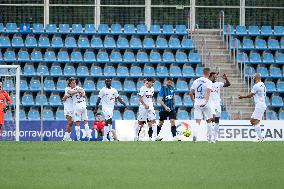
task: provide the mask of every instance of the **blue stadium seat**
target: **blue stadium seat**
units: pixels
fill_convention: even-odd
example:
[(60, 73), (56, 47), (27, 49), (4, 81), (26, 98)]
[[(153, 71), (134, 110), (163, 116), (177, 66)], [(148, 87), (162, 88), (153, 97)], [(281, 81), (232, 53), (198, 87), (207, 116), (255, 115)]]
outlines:
[(127, 38), (123, 37), (119, 37), (117, 41), (117, 47), (121, 49), (125, 49), (129, 48), (129, 44)]
[(83, 33), (83, 29), (81, 24), (72, 24), (72, 33), (77, 34), (82, 34)]
[(162, 86), (161, 82), (157, 80), (158, 81), (155, 81), (154, 85), (153, 83), (154, 90), (155, 92), (159, 92)]
[(188, 58), (188, 59), (190, 63), (194, 63), (198, 64), (201, 63), (201, 57), (199, 53), (189, 53)]
[(144, 24), (138, 24), (137, 27), (137, 34), (143, 35), (148, 34), (148, 29), (146, 25)]
[(99, 37), (93, 37), (91, 40), (91, 47), (96, 48), (103, 48), (103, 43), (101, 38)]
[(143, 41), (143, 48), (147, 49), (151, 49), (155, 48), (155, 43), (153, 39), (149, 37), (147, 39), (146, 37)]
[(168, 48), (168, 44), (166, 39), (162, 37), (158, 37), (156, 41), (156, 47), (159, 49), (164, 49)]
[(20, 91), (28, 91), (29, 89), (26, 79), (21, 79), (20, 82)]
[(19, 115), (20, 113), (19, 117), (21, 122), (22, 121), (27, 120), (26, 114), (24, 110), (20, 109)]
[(137, 60), (135, 60), (135, 56), (133, 52), (129, 51), (125, 51), (125, 53), (123, 55), (123, 62), (126, 63), (133, 63)]
[(83, 61), (82, 55), (80, 51), (73, 51), (70, 56), (70, 61), (72, 62), (76, 62), (76, 63), (80, 62), (84, 62)]
[(113, 120), (121, 120), (122, 119), (121, 114), (118, 110), (114, 110), (113, 115)]
[(76, 41), (74, 37), (72, 36), (67, 36), (65, 39), (65, 47), (68, 48), (73, 48), (77, 47)]
[(50, 42), (48, 37), (46, 36), (42, 36), (44, 35), (40, 36), (38, 43), (38, 46), (41, 48), (46, 48), (50, 47)]
[(235, 34), (234, 30), (234, 26), (228, 24), (227, 26), (225, 23), (224, 27), (224, 31), (223, 31), (225, 35), (234, 35)]
[[(67, 86), (67, 82), (65, 78), (59, 78), (57, 82), (56, 89), (57, 87), (57, 91), (64, 91), (66, 86)], [(62, 74), (61, 75), (62, 77)]]
[(170, 37), (169, 42), (169, 48), (173, 49), (177, 49), (181, 48), (180, 40), (178, 38), (174, 37)]
[(234, 48), (242, 49), (242, 46), (240, 40), (236, 38), (230, 40), (230, 46), (229, 44), (230, 48), (231, 49), (236, 49)]
[(93, 80), (87, 79), (86, 79), (83, 84), (83, 87), (86, 92), (93, 92), (95, 89), (95, 84)]
[(4, 28), (5, 30), (3, 23), (0, 23), (0, 33), (4, 33)]
[(228, 112), (226, 111), (222, 111), (221, 113), (221, 117), (219, 117), (223, 120), (229, 120), (230, 118), (230, 116)]
[(274, 35), (277, 36), (283, 36), (284, 34), (284, 26), (274, 26)]
[(106, 37), (104, 40), (104, 47), (107, 48), (116, 48), (116, 43), (113, 37)]
[(46, 27), (46, 33), (50, 34), (54, 34), (57, 33), (57, 28), (56, 24), (47, 24)]
[(84, 33), (87, 34), (95, 34), (96, 32), (95, 25), (93, 24), (85, 24), (85, 26), (84, 30), (85, 28)]
[(142, 48), (142, 43), (140, 39), (136, 37), (132, 37), (130, 41), (130, 48), (133, 49), (138, 49)]
[(133, 77), (141, 77), (142, 75), (142, 71), (140, 67), (136, 66), (131, 66), (130, 71), (130, 76)]
[(124, 87), (124, 91), (127, 92), (132, 92), (136, 91), (136, 87), (134, 81), (132, 80), (125, 80), (123, 85)]
[[(37, 47), (37, 42), (36, 38), (32, 35), (28, 35), (26, 38), (25, 42), (25, 46), (28, 48), (33, 48)], [(0, 41), (1, 43), (1, 39), (0, 37)]]
[(80, 77), (88, 77), (89, 75), (89, 71), (87, 67), (88, 66), (83, 65), (79, 65), (77, 69), (77, 76)]
[(259, 53), (253, 52), (250, 54), (250, 63), (256, 64), (260, 64), (262, 61)]
[(246, 66), (245, 73), (245, 77), (250, 76), (252, 77), (255, 73), (255, 69), (252, 67), (248, 66), (247, 68)]
[(67, 34), (71, 31), (70, 30), (69, 24), (59, 24), (59, 32), (57, 32), (63, 34)]
[(112, 24), (111, 27), (111, 33), (114, 34), (122, 34), (122, 28), (120, 24)]
[(150, 34), (154, 35), (158, 35), (161, 34), (161, 30), (160, 25), (150, 25)]
[(237, 60), (240, 64), (242, 62), (249, 63), (249, 59), (247, 54), (244, 52), (242, 52), (238, 54), (237, 56)]
[(31, 108), (28, 113), (28, 120), (40, 120), (40, 114), (38, 110), (36, 109)]
[[(136, 84), (137, 88), (137, 90), (138, 92), (143, 85), (144, 85), (144, 81), (141, 79), (139, 79)], [(155, 81), (154, 85), (156, 83)]]
[(65, 65), (63, 72), (64, 72), (64, 75), (69, 77), (76, 76), (75, 68), (73, 66), (69, 65)]
[(135, 26), (132, 24), (125, 24), (124, 27), (124, 34), (132, 35), (136, 33), (135, 30)]
[(271, 106), (270, 100), (268, 96), (265, 97), (265, 102), (267, 106)]
[(190, 97), (188, 96), (190, 95), (184, 95), (183, 101), (184, 105), (184, 106), (189, 107), (193, 107), (193, 103)]
[(185, 110), (179, 110), (177, 113), (177, 119), (180, 120), (189, 120), (190, 118), (187, 111)]
[(16, 23), (7, 23), (6, 26), (6, 33), (13, 34), (14, 33), (18, 33), (17, 27)]
[(90, 45), (89, 41), (87, 37), (84, 37), (80, 36), (78, 40), (78, 47), (81, 48), (89, 48), (90, 46)]
[(100, 24), (98, 27), (98, 33), (101, 34), (109, 34), (110, 33), (109, 30), (109, 26), (106, 24)]
[(248, 26), (248, 34), (252, 36), (256, 36), (260, 34), (260, 31), (258, 26)]
[(90, 106), (95, 106), (98, 98), (98, 95), (92, 94), (91, 95), (89, 100), (90, 102)]
[(46, 51), (44, 55), (44, 61), (47, 62), (56, 62), (56, 56), (54, 51)]
[(90, 51), (86, 51), (84, 54), (84, 62), (88, 63), (92, 63), (96, 61), (95, 55), (94, 52)]
[(5, 122), (6, 120), (11, 121), (13, 120), (12, 112), (9, 110), (4, 114), (4, 118)]
[(266, 91), (269, 93), (277, 92), (276, 91), (276, 87), (274, 82), (270, 81), (268, 81), (264, 82), (264, 83), (266, 87)]
[(120, 77), (129, 77), (129, 72), (127, 67), (123, 66), (121, 66), (119, 65), (117, 69), (117, 76)]
[(173, 25), (163, 25), (163, 34), (167, 35), (171, 35), (174, 34), (174, 30)]
[(39, 62), (43, 60), (42, 55), (43, 54), (39, 51), (36, 50), (32, 52), (31, 55), (31, 61), (35, 62)]
[(58, 62), (69, 62), (70, 61), (68, 53), (66, 50), (60, 50), (58, 53), (58, 54), (57, 58)]
[(279, 112), (279, 120), (284, 120), (284, 111), (280, 111), (282, 112)]
[(256, 39), (255, 42), (255, 48), (258, 50), (266, 50), (267, 49), (267, 45), (265, 40), (261, 39)]
[(192, 40), (187, 38), (184, 38), (181, 43), (182, 48), (189, 49), (194, 49), (194, 45)]
[(242, 45), (243, 43), (242, 48), (242, 49), (249, 50), (254, 49), (255, 48), (252, 40), (247, 38), (248, 39), (244, 39)]
[(157, 76), (160, 77), (168, 77), (169, 76), (168, 69), (164, 66), (158, 66), (156, 72), (157, 70)]
[(92, 66), (90, 71), (90, 75), (92, 76), (99, 77), (97, 76), (102, 76), (103, 74), (102, 75), (102, 71), (101, 67), (97, 66)]
[(55, 118), (56, 120), (61, 121), (66, 120), (66, 117), (65, 117), (63, 109), (58, 108), (55, 114)]
[(182, 77), (182, 72), (180, 68), (181, 67), (175, 66), (171, 66), (170, 69), (170, 76), (173, 77)]
[(11, 46), (10, 39), (6, 36), (1, 36), (0, 39), (0, 47), (2, 47), (7, 48)]
[(197, 67), (196, 70), (196, 76), (200, 77), (203, 76), (203, 71), (204, 67)]
[(112, 66), (105, 66), (104, 69), (104, 76), (109, 77), (115, 77), (116, 75), (116, 71), (114, 67)]
[(261, 74), (261, 77), (264, 78), (269, 77), (268, 69), (265, 67), (257, 67), (256, 72)]
[(246, 26), (242, 26), (238, 25), (236, 28), (236, 35), (243, 36), (247, 35), (247, 30)]
[(118, 63), (122, 62), (122, 57), (120, 52), (119, 51), (115, 51), (113, 50), (110, 55), (110, 62), (113, 62)]
[(15, 85), (13, 80), (7, 79), (2, 82), (3, 84), (3, 89), (7, 91), (15, 91)]
[(3, 61), (3, 57), (1, 51), (0, 52), (0, 62), (2, 62)]
[(278, 51), (275, 55), (275, 62), (278, 63), (283, 64), (284, 62), (284, 54), (279, 52)]
[(63, 42), (61, 37), (59, 36), (55, 36), (57, 35), (53, 36), (51, 43), (51, 46), (55, 48), (62, 48), (63, 46)]
[(24, 67), (23, 71), (23, 75), (28, 76), (35, 76), (36, 74), (35, 69), (33, 64), (26, 64)]
[(150, 54), (150, 62), (153, 63), (160, 63), (162, 61), (161, 58), (160, 53), (156, 51), (154, 51), (152, 50)]
[(14, 36), (12, 39), (12, 44), (11, 42), (12, 46), (12, 47), (21, 48), (19, 47), (24, 47), (24, 43), (22, 37), (20, 36)]
[[(113, 87), (119, 91), (122, 91), (122, 83), (118, 80), (112, 80), (112, 84), (111, 82), (112, 87)], [(125, 102), (127, 102), (126, 100)]]
[(54, 79), (48, 78), (47, 77), (44, 81), (43, 85), (44, 87), (43, 86), (44, 91), (54, 91), (55, 89), (55, 84), (53, 80)]
[(39, 79), (32, 78), (30, 82), (30, 86), (29, 84), (30, 88), (30, 91), (40, 91), (41, 89), (41, 84)]
[(275, 78), (281, 78), (282, 77), (282, 73), (280, 68), (276, 67), (271, 67), (273, 68), (270, 68), (269, 72), (270, 70), (270, 77)]
[(145, 77), (153, 77), (157, 74), (155, 74), (155, 69), (153, 67), (149, 66), (145, 66), (143, 72)]
[(30, 62), (30, 59), (28, 51), (24, 50), (20, 50), (18, 53), (18, 61), (21, 62)]
[(59, 64), (53, 64), (51, 67), (50, 71), (50, 75), (54, 77), (62, 76), (63, 75), (62, 70)]
[(133, 107), (138, 107), (138, 103), (136, 102), (138, 102), (138, 98), (136, 94), (132, 95), (131, 96), (129, 102), (130, 100), (130, 106)]
[(278, 81), (277, 84), (277, 91), (283, 93), (284, 91), (284, 81)]
[(175, 106), (178, 107), (183, 106), (183, 103), (181, 97), (179, 95), (175, 95)]
[(271, 100), (271, 105), (275, 107), (282, 107), (284, 105), (283, 102), (282, 97), (274, 95), (272, 95)]
[(188, 61), (186, 53), (181, 51), (177, 51), (176, 56), (176, 62), (179, 63), (187, 63)]
[(94, 114), (92, 110), (89, 110), (87, 111), (88, 119), (93, 121), (94, 119), (95, 121), (95, 117)]
[(49, 73), (48, 68), (46, 64), (39, 64), (37, 68), (37, 75), (39, 76), (43, 75), (44, 76), (49, 76)]
[(176, 90), (179, 92), (184, 92), (189, 91), (188, 85), (186, 81), (185, 80), (181, 80), (179, 79), (176, 84)]
[(172, 52), (168, 51), (165, 51), (163, 54), (163, 62), (166, 63), (171, 63), (175, 62), (174, 56)]
[(186, 35), (187, 34), (187, 30), (185, 25), (176, 25), (175, 29), (176, 29), (175, 33), (179, 35)]
[(272, 34), (272, 30), (271, 26), (262, 26), (261, 29), (261, 35), (264, 36), (271, 36)]
[(101, 79), (100, 78), (97, 82), (96, 87), (97, 85), (97, 90), (101, 90), (105, 85), (105, 81)]
[(263, 63), (268, 64), (273, 64), (274, 62), (274, 56), (270, 53), (264, 53), (263, 56)]
[(269, 39), (268, 42), (268, 49), (275, 50), (281, 49), (280, 48), (280, 46), (278, 40), (274, 39)]
[(14, 51), (8, 50), (4, 53), (4, 61), (7, 62), (12, 62), (16, 61), (16, 56)]
[(50, 97), (49, 98), (49, 104), (52, 106), (58, 106), (62, 105), (61, 99), (59, 95), (55, 93), (51, 93)]
[(34, 99), (32, 94), (28, 93), (24, 93), (21, 100), (23, 106), (33, 106), (34, 104)]
[(190, 66), (188, 66), (184, 65), (183, 68), (182, 72), (183, 76), (183, 77), (190, 78), (195, 76), (194, 69)]
[(267, 110), (266, 113), (266, 120), (277, 120), (278, 119), (275, 111), (271, 110)]
[(143, 51), (138, 51), (137, 56), (137, 62), (140, 63), (147, 63), (149, 60), (147, 53)]

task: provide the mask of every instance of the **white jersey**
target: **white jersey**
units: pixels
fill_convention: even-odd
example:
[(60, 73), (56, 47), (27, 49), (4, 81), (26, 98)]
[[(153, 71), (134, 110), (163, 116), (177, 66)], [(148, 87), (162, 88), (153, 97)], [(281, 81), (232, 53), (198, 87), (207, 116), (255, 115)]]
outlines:
[(120, 97), (119, 96), (118, 92), (115, 88), (111, 87), (112, 88), (103, 87), (100, 91), (98, 97), (102, 98), (101, 99), (102, 108), (104, 109), (105, 108), (114, 109), (115, 102), (116, 98)]
[[(140, 89), (139, 93), (137, 94), (142, 97), (142, 101), (147, 105), (149, 106), (149, 109), (153, 109), (154, 108), (153, 99), (154, 93), (154, 89), (153, 87), (149, 88), (145, 86), (142, 86)], [(140, 102), (140, 106), (142, 105)]]
[(251, 91), (251, 93), (254, 93), (254, 97), (255, 107), (258, 108), (266, 108), (266, 104), (265, 100), (266, 96), (266, 88), (263, 82), (259, 82), (257, 83), (253, 86), (253, 87)]
[[(73, 100), (73, 104), (74, 106), (78, 105), (86, 107), (86, 101), (85, 97), (83, 97), (81, 92), (79, 93), (73, 94), (72, 98)], [(83, 92), (83, 88), (82, 88), (78, 86), (77, 85), (74, 89), (74, 90), (78, 91), (76, 90), (82, 90)]]
[(69, 109), (73, 109), (73, 102), (72, 95), (68, 94), (68, 91), (73, 88), (70, 87), (66, 87), (65, 90), (65, 94), (63, 94), (69, 97), (63, 102), (64, 108)]
[(205, 96), (207, 89), (213, 90), (212, 89), (212, 81), (204, 77), (200, 77), (194, 81), (192, 86), (191, 89), (193, 89), (195, 93), (195, 104), (193, 105), (201, 105), (205, 104)]
[(223, 82), (214, 82), (216, 83), (212, 83), (212, 88), (209, 99), (210, 104), (215, 107), (218, 106), (222, 105), (221, 104), (221, 96), (220, 98), (221, 92), (221, 88), (223, 88), (224, 84)]

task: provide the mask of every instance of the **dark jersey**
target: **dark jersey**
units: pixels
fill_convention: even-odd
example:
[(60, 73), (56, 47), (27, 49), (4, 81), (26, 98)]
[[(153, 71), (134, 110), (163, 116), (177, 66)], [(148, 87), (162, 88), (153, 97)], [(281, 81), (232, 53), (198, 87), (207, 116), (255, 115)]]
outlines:
[[(160, 90), (159, 95), (160, 99), (161, 97), (166, 106), (170, 108), (172, 110), (176, 109), (175, 108), (174, 102), (175, 88), (171, 86), (169, 87), (163, 86)], [(165, 111), (165, 108), (162, 106), (161, 105), (160, 111)]]

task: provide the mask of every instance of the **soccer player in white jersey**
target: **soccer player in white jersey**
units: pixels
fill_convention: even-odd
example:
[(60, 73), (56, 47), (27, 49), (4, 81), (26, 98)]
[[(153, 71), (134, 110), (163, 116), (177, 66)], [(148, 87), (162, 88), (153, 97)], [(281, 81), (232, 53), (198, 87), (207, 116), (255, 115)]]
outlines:
[[(201, 77), (195, 80), (190, 90), (190, 94), (189, 94), (191, 98), (194, 103), (194, 119), (196, 120), (197, 126), (200, 126), (201, 122), (203, 118), (207, 121), (207, 130), (208, 142), (211, 142), (212, 136), (212, 122), (211, 120), (213, 116), (212, 111), (212, 109), (209, 103), (209, 99), (212, 88), (212, 81), (209, 80), (210, 70), (209, 68), (204, 68), (203, 71), (203, 77)], [(198, 137), (198, 130), (196, 126), (192, 126), (193, 133), (193, 142), (196, 142)]]
[(210, 106), (212, 107), (213, 116), (212, 121), (213, 122), (212, 127), (213, 125), (212, 132), (212, 141), (213, 143), (217, 141), (218, 140), (219, 128), (219, 122), (221, 114), (221, 98), (220, 96), (221, 92), (221, 88), (229, 87), (230, 85), (230, 83), (228, 79), (226, 74), (223, 74), (222, 79), (224, 79), (224, 82), (217, 82), (218, 74), (220, 73), (211, 72), (209, 78), (212, 82), (212, 88), (211, 93), (209, 99)]
[(116, 99), (122, 104), (124, 105), (126, 109), (128, 108), (127, 106), (119, 96), (118, 92), (115, 88), (111, 87), (111, 79), (107, 78), (106, 80), (105, 78), (105, 85), (107, 85), (100, 90), (96, 104), (96, 106), (94, 110), (94, 114), (96, 114), (98, 110), (100, 102), (102, 102), (102, 112), (103, 114), (105, 119), (105, 123), (103, 137), (103, 141), (108, 141), (107, 136), (108, 134), (111, 141), (112, 139), (113, 141), (112, 130), (112, 120), (114, 107)]
[(266, 88), (264, 84), (261, 80), (261, 77), (259, 73), (255, 73), (254, 77), (255, 83), (250, 93), (244, 96), (240, 95), (239, 94), (239, 99), (249, 98), (254, 97), (255, 108), (250, 120), (251, 123), (254, 127), (257, 134), (258, 140), (258, 142), (263, 142), (264, 139), (261, 133), (260, 120), (261, 122), (262, 118), (267, 106), (266, 105), (265, 99), (266, 97)]
[(148, 123), (149, 130), (148, 131), (149, 139), (155, 140), (155, 138), (152, 138), (154, 133), (154, 137), (158, 136), (157, 135), (157, 131), (155, 127), (153, 131), (153, 129), (152, 126), (155, 125), (156, 121), (156, 114), (154, 108), (154, 100), (153, 102), (154, 94), (154, 89), (153, 87), (154, 79), (150, 77), (146, 79), (145, 85), (140, 88), (138, 95), (139, 109), (137, 119), (138, 117), (138, 125), (136, 136), (137, 140), (140, 140), (139, 135), (143, 126), (147, 121)]

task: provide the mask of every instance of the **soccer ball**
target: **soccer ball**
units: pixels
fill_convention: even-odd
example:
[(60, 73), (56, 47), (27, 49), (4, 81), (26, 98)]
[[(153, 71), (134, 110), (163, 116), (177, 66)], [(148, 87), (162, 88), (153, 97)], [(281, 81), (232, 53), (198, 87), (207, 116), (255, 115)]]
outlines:
[(186, 137), (190, 137), (191, 135), (191, 131), (189, 129), (185, 129), (183, 132), (183, 135)]

